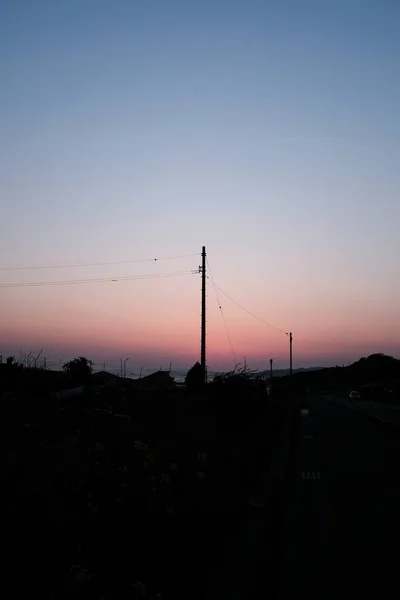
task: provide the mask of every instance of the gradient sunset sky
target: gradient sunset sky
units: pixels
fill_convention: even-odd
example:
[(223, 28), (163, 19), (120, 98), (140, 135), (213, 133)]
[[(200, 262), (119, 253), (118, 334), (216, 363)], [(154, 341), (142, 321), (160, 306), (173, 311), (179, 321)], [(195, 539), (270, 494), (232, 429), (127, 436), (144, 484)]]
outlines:
[(376, 351), (400, 356), (400, 3), (396, 0), (180, 0), (4, 0), (0, 4), (0, 355), (43, 350), (54, 364), (81, 354), (113, 365), (129, 355), (131, 367), (188, 367), (200, 357), (200, 275), (191, 273), (174, 277), (59, 286), (3, 287), (9, 283), (89, 279), (196, 270), (201, 256), (158, 261), (84, 267), (20, 270), (10, 268), (124, 261), (200, 253), (204, 244), (216, 284), (247, 309), (282, 331), (264, 325), (219, 293), (235, 356), (232, 352), (211, 281), (208, 288), (208, 362), (210, 369), (224, 369), (245, 359), (254, 368), (266, 368), (273, 357), (277, 368), (288, 366), (288, 339), (284, 332), (294, 331), (294, 367), (345, 363)]

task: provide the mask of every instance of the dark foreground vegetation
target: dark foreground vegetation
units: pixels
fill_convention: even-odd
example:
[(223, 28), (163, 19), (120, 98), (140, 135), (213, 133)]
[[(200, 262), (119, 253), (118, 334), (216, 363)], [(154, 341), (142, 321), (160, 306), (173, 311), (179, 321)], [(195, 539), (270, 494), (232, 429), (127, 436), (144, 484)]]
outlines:
[[(247, 510), (246, 495), (259, 471), (267, 469), (274, 453), (278, 437), (291, 405), (289, 391), (281, 388), (279, 401), (271, 402), (262, 383), (255, 383), (246, 371), (231, 373), (202, 388), (193, 373), (186, 389), (178, 389), (166, 373), (134, 382), (104, 373), (95, 375), (84, 369), (67, 368), (61, 373), (20, 368), (11, 362), (0, 367), (4, 438), (7, 450), (5, 498), (6, 550), (10, 585), (7, 597), (74, 598), (96, 599), (143, 598), (203, 598), (210, 570), (218, 568), (223, 546), (235, 538), (243, 511)], [(81, 386), (75, 396), (54, 393), (75, 386)]]

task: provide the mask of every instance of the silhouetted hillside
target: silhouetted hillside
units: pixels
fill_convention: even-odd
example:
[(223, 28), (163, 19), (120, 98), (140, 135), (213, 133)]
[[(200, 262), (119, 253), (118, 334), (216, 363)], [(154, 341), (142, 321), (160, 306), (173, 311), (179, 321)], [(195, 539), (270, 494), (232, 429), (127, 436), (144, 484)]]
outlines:
[[(272, 369), (272, 377), (284, 377), (290, 375), (290, 369)], [(308, 368), (303, 368), (293, 369), (292, 372), (294, 374), (299, 373), (303, 373), (321, 370), (325, 367), (310, 367)], [(257, 375), (262, 377), (266, 377), (270, 375), (270, 370), (268, 369), (257, 373)]]
[[(339, 366), (321, 369), (316, 371), (298, 372), (293, 375), (293, 384), (296, 386), (309, 388), (313, 391), (326, 390), (346, 392), (351, 388), (355, 389), (362, 388), (389, 388), (393, 390), (394, 397), (398, 398), (400, 382), (400, 360), (384, 354), (376, 353), (367, 357), (363, 357), (354, 363), (350, 365), (342, 367)], [(284, 377), (282, 381), (287, 380)]]

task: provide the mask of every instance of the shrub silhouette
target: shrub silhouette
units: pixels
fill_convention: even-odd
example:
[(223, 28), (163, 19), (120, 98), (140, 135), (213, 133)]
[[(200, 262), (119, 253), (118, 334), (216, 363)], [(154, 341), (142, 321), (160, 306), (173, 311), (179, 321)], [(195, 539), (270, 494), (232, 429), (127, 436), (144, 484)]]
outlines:
[(200, 363), (196, 362), (191, 368), (186, 375), (185, 382), (187, 386), (190, 390), (197, 390), (201, 389), (204, 385), (204, 372), (202, 367)]
[(90, 377), (92, 372), (93, 364), (90, 360), (84, 357), (80, 357), (72, 360), (64, 364), (62, 368), (64, 372), (69, 374), (74, 383), (86, 383)]

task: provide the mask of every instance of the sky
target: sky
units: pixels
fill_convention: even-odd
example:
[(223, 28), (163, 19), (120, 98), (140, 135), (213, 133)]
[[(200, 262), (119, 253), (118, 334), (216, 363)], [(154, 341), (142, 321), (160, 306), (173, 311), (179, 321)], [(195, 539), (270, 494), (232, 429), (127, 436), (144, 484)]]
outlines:
[[(204, 244), (213, 279), (207, 279), (207, 362), (210, 369), (225, 369), (245, 360), (252, 368), (267, 368), (272, 357), (277, 368), (287, 368), (289, 359), (288, 331), (293, 331), (293, 367), (347, 363), (377, 351), (400, 357), (400, 117), (400, 3), (396, 0), (211, 0), (67, 0), (2, 0), (0, 10), (0, 355), (43, 352), (53, 364), (80, 355), (118, 366), (120, 357), (129, 357), (130, 368), (188, 367), (200, 358), (200, 294), (199, 255)], [(12, 283), (105, 279), (178, 272), (176, 276), (73, 284), (6, 287)], [(87, 267), (63, 266), (95, 263)], [(215, 293), (213, 282), (224, 292)]]

